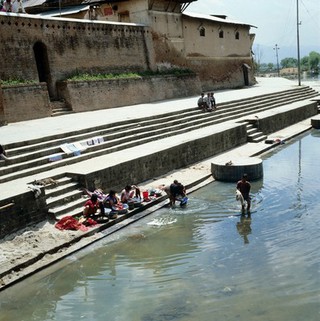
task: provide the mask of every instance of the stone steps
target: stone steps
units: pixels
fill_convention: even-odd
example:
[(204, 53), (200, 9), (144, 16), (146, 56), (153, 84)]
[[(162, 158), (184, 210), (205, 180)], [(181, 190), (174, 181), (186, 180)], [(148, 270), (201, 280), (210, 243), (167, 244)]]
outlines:
[[(67, 215), (78, 216), (82, 214), (83, 205), (88, 198), (79, 187), (77, 183), (72, 182), (71, 178), (64, 177), (66, 182), (63, 187), (59, 186), (52, 189), (48, 193), (47, 201), (49, 214), (53, 216), (56, 221)], [(202, 116), (199, 121), (193, 121), (192, 125), (193, 129), (199, 124), (202, 126), (209, 126), (209, 122), (213, 124), (222, 122), (229, 119), (233, 119), (235, 114), (238, 115), (239, 102), (234, 102), (236, 103), (225, 104), (219, 107), (219, 109), (211, 115), (207, 113), (199, 116)], [(198, 109), (185, 112), (184, 121), (177, 120), (176, 114), (163, 117), (172, 126), (176, 126), (176, 133), (183, 128), (184, 131), (188, 129), (185, 124), (186, 120), (190, 118), (193, 119), (194, 114), (199, 115)], [(259, 142), (264, 140), (268, 137), (256, 129), (253, 124), (247, 123), (246, 128), (247, 126), (248, 141), (253, 142)], [(150, 129), (150, 125), (153, 130), (152, 140), (156, 139), (156, 135), (161, 136), (162, 132), (156, 127), (154, 127), (154, 119), (149, 119), (139, 122), (140, 127)], [(266, 110), (282, 104), (282, 98), (271, 95), (272, 100), (263, 98), (266, 102), (263, 107), (259, 107), (259, 111)], [(261, 99), (250, 99), (250, 102), (242, 103), (242, 115), (246, 113), (251, 115), (253, 108), (256, 112), (256, 102), (261, 103)], [(296, 99), (296, 95), (288, 99), (287, 93), (284, 93), (283, 96), (286, 102)], [(135, 136), (136, 139), (142, 140), (147, 137), (142, 137), (144, 130)], [(122, 134), (127, 131), (129, 137), (131, 128), (127, 128)], [(120, 139), (117, 143), (120, 144)]]
[(73, 110), (69, 107), (66, 104), (64, 100), (56, 100), (58, 101), (53, 100), (55, 101), (50, 101), (51, 111), (51, 116), (53, 117), (73, 113)]
[[(7, 166), (0, 167), (0, 182), (3, 182), (30, 175), (104, 155), (171, 136), (185, 133), (231, 120), (239, 119), (266, 110), (289, 104), (293, 102), (309, 99), (319, 94), (306, 87), (276, 93), (218, 104), (218, 110), (211, 112), (200, 112), (198, 108), (185, 109), (178, 113), (174, 112), (161, 115), (124, 121), (119, 123), (81, 130), (42, 138), (22, 143), (16, 143), (9, 145), (7, 149), (10, 157), (13, 159), (13, 163)], [(48, 212), (56, 221), (67, 215), (78, 216), (82, 213), (83, 205), (88, 197), (83, 192), (80, 185), (69, 177), (62, 174), (53, 178), (57, 183), (45, 187), (45, 192)], [(97, 136), (102, 137), (104, 142), (89, 147), (78, 156), (68, 155), (61, 151), (60, 145), (66, 142), (74, 142), (85, 141)], [(257, 142), (266, 139), (265, 135), (248, 122), (247, 127), (248, 141)], [(48, 156), (53, 154), (61, 155), (61, 160), (53, 162), (48, 162)]]
[(267, 139), (267, 135), (266, 135), (261, 132), (255, 127), (254, 128), (253, 124), (248, 123), (246, 126), (247, 130), (247, 134), (248, 136), (247, 138), (248, 142), (252, 142), (257, 143), (263, 141)]
[(76, 216), (81, 214), (82, 208), (85, 201), (83, 190), (80, 185), (71, 178), (67, 176), (60, 177), (52, 177), (58, 184), (50, 184), (49, 186), (45, 186), (45, 192), (47, 205), (47, 209), (49, 216), (56, 220), (60, 220), (63, 216), (68, 215)]
[[(103, 126), (97, 129), (73, 132), (69, 136), (68, 134), (44, 137), (41, 142), (38, 140), (26, 142), (24, 146), (15, 144), (6, 148), (12, 161), (10, 165), (0, 167), (0, 182), (4, 182), (36, 173), (82, 161), (99, 156), (167, 137), (188, 132), (216, 124), (287, 104), (303, 99), (309, 98), (318, 94), (308, 87), (297, 88), (299, 89), (290, 90), (273, 94), (264, 95), (243, 100), (229, 102), (219, 105), (217, 110), (211, 113), (199, 113), (199, 109), (195, 108), (184, 110), (179, 113), (169, 113), (155, 117), (143, 118), (128, 121), (124, 121), (120, 124), (106, 128)], [(67, 141), (68, 142), (84, 141), (96, 136), (102, 137), (104, 142), (100, 144), (91, 146), (85, 150), (78, 156), (64, 153), (59, 146)], [(62, 160), (50, 162), (49, 159), (53, 155), (58, 156)]]
[[(0, 168), (1, 182), (25, 176), (30, 168), (37, 166), (41, 169), (46, 170), (50, 167), (55, 168), (87, 159), (93, 157), (92, 152), (96, 152), (95, 156), (99, 156), (105, 153), (109, 153), (121, 149), (130, 147), (129, 140), (134, 142), (136, 146), (138, 139), (140, 143), (145, 143), (149, 141), (150, 134), (152, 131), (152, 140), (159, 139), (207, 126), (211, 126), (220, 122), (229, 120), (241, 116), (245, 116), (260, 111), (290, 103), (297, 100), (297, 95), (296, 91), (300, 94), (300, 98), (305, 98), (305, 95), (301, 95), (302, 89), (289, 92), (281, 92), (275, 99), (274, 95), (268, 95), (260, 97), (251, 98), (241, 101), (241, 107), (239, 101), (229, 103), (221, 104), (218, 110), (212, 113), (199, 113), (197, 108), (184, 111), (178, 114), (174, 113), (162, 115), (156, 118), (152, 117), (145, 119), (138, 119), (123, 123), (110, 129), (102, 128), (89, 132), (72, 133), (72, 136), (62, 137), (44, 137), (42, 142), (26, 142), (25, 146), (16, 147), (11, 150), (10, 146), (7, 147), (8, 153), (13, 162), (8, 166)], [(66, 154), (61, 150), (60, 145), (67, 142), (79, 142), (87, 140), (95, 136), (101, 136), (104, 140), (103, 144), (95, 145), (81, 152), (89, 157), (82, 155), (76, 158), (71, 154)], [(49, 163), (49, 159), (52, 154), (63, 159), (58, 162)], [(20, 170), (22, 175), (17, 175)]]

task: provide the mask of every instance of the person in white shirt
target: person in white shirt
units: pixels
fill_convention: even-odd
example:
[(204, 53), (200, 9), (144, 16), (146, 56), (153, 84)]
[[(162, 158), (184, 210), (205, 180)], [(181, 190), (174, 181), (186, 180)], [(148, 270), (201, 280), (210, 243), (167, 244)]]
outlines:
[(128, 185), (121, 191), (120, 198), (121, 202), (124, 203), (128, 203), (131, 199), (135, 197), (140, 198), (141, 196), (140, 189), (135, 185)]

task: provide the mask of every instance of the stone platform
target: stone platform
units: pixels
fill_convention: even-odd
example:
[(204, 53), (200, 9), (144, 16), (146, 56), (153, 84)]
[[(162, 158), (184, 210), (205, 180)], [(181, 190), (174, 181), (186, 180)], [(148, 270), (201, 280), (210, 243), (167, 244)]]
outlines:
[(218, 157), (220, 158), (215, 158), (211, 164), (211, 171), (213, 176), (215, 180), (231, 182), (234, 182), (240, 179), (245, 172), (248, 176), (248, 179), (251, 181), (259, 179), (263, 177), (263, 163), (261, 159), (256, 157), (237, 158), (234, 160), (227, 159), (226, 157)]

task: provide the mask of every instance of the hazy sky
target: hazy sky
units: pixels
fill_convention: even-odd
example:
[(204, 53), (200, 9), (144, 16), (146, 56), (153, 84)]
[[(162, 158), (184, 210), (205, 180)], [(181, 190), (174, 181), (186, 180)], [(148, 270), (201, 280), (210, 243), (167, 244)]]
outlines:
[[(261, 49), (264, 62), (273, 62), (269, 59), (275, 59), (275, 44), (277, 44), (279, 49), (279, 57), (284, 56), (283, 58), (290, 56), (296, 58), (297, 46), (297, 0), (199, 0), (190, 4), (186, 11), (208, 14), (224, 14), (230, 19), (250, 24), (258, 28), (251, 28), (251, 33), (255, 33), (254, 49), (257, 49), (257, 45)], [(299, 33), (301, 57), (305, 56), (311, 51), (316, 51), (320, 53), (320, 0), (299, 0), (299, 20), (301, 24), (299, 28)]]

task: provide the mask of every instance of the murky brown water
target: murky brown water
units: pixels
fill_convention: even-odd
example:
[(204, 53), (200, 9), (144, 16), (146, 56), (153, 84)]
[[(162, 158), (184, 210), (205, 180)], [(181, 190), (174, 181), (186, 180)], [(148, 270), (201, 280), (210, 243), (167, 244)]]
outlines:
[(235, 184), (216, 182), (191, 195), (188, 207), (184, 209), (164, 209), (146, 218), (76, 255), (32, 277), (0, 294), (0, 321), (60, 320), (121, 321), (166, 321), (170, 320), (189, 321), (227, 320), (232, 321), (320, 321), (320, 176), (319, 171), (320, 149), (320, 132), (313, 131), (303, 137), (281, 147), (264, 161), (264, 179), (253, 183), (253, 205), (251, 218), (240, 216), (239, 205), (234, 198)]

